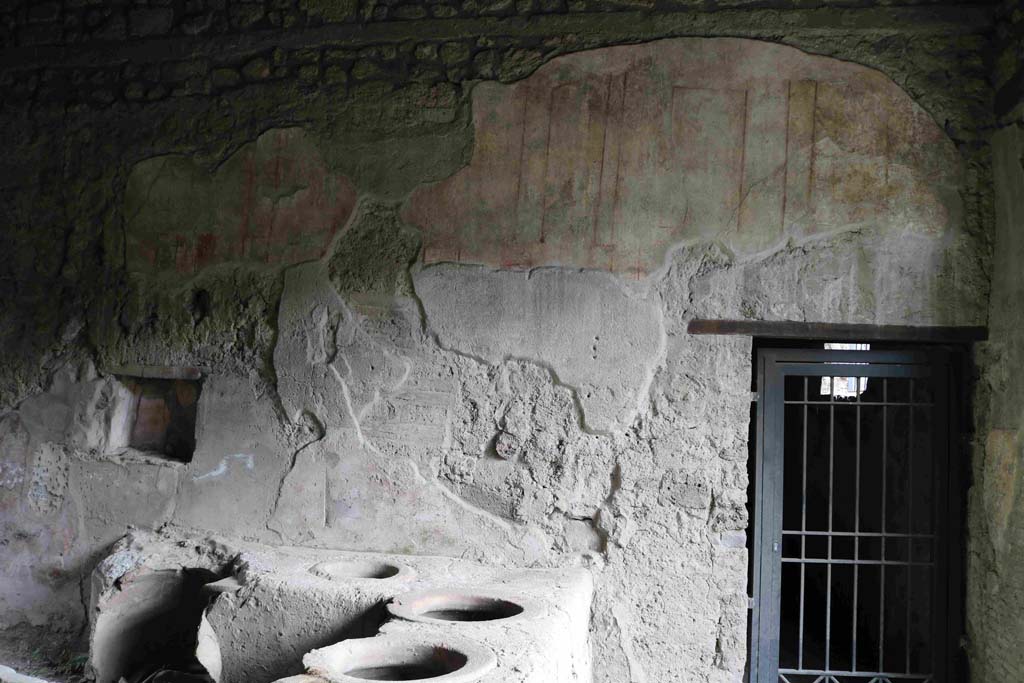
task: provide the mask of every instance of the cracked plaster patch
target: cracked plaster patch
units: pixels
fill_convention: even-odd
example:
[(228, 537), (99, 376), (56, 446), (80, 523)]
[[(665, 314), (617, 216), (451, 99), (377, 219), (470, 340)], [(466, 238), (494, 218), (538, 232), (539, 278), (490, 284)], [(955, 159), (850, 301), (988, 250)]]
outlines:
[(581, 407), (584, 426), (596, 432), (613, 432), (629, 424), (636, 415), (664, 347), (664, 334), (659, 303), (630, 292), (612, 275), (593, 271), (570, 271), (562, 269), (539, 269), (528, 273), (455, 265), (438, 265), (414, 273), (414, 287), (423, 304), (429, 326), (443, 347), (494, 364), (510, 359), (527, 360), (548, 369), (557, 381), (573, 389)]
[(27, 493), (29, 504), (36, 514), (45, 515), (57, 513), (63, 503), (68, 484), (68, 459), (64, 448), (58, 444), (44, 443), (35, 452), (32, 474)]
[(396, 393), (406, 383), (410, 370), (409, 360), (397, 350), (374, 342), (363, 328), (360, 315), (354, 312), (332, 287), (325, 265), (319, 262), (296, 267), (286, 273), (278, 321), (279, 336), (274, 352), (274, 364), (278, 378), (278, 390), (284, 407), (291, 420), (308, 411), (326, 424), (357, 429), (365, 416), (382, 397)]
[(411, 329), (395, 320), (373, 320), (354, 312), (333, 288), (324, 263), (311, 263), (287, 270), (278, 321), (279, 335), (274, 355), (282, 406), (292, 420), (311, 414), (324, 424), (323, 437), (297, 454), (293, 468), (284, 478), (268, 527), (293, 543), (315, 537), (320, 541), (357, 544), (365, 548), (402, 548), (408, 552), (442, 552), (464, 547), (468, 540), (479, 557), (498, 557), (508, 553), (530, 561), (546, 556), (552, 543), (540, 530), (513, 524), (447, 489), (438, 478), (434, 460), (444, 440), (436, 432), (448, 421), (447, 408), (453, 388), (436, 371), (423, 373), (415, 358), (429, 350), (409, 348)]
[(462, 399), (453, 413), (451, 446), (442, 462), (440, 474), (464, 498), (510, 520), (535, 524), (553, 531), (561, 526), (572, 527), (571, 521), (583, 523), (572, 531), (578, 536), (595, 534), (592, 521), (602, 503), (612, 495), (615, 450), (609, 438), (583, 433), (570, 391), (553, 383), (548, 372), (532, 363), (509, 361), (497, 367), (479, 366), (475, 371), (465, 370), (462, 379)]

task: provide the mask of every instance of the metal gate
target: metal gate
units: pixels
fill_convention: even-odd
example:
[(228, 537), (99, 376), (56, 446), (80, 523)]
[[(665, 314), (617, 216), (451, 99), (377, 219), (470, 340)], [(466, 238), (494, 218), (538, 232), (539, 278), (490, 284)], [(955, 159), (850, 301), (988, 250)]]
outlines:
[(935, 352), (850, 351), (773, 349), (759, 351), (756, 482), (754, 517), (750, 683), (952, 683), (950, 663), (956, 629), (951, 628), (950, 607), (959, 599), (950, 572), (960, 554), (959, 539), (950, 534), (958, 499), (951, 484), (950, 366), (947, 354)]

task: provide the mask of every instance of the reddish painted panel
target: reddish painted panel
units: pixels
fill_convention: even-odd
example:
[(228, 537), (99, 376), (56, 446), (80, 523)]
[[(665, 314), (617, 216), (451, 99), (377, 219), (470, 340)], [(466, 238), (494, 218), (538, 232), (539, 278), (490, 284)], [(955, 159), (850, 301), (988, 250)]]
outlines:
[(960, 157), (939, 127), (896, 85), (875, 70), (773, 44), (738, 39), (682, 39), (596, 50), (560, 57), (516, 85), (480, 84), (473, 93), (475, 145), (470, 165), (446, 180), (413, 192), (403, 216), (424, 231), (424, 261), (463, 261), (518, 269), (548, 264), (604, 269), (640, 277), (659, 267), (672, 244), (716, 239), (739, 256), (769, 251), (794, 238), (859, 227), (943, 232), (954, 228), (959, 215)]
[(239, 150), (211, 174), (183, 157), (162, 157), (141, 162), (132, 170), (126, 195), (127, 239), (126, 251), (129, 269), (138, 272), (173, 270), (189, 276), (208, 266), (228, 262), (252, 262), (276, 266), (320, 258), (352, 214), (358, 196), (350, 180), (327, 169), (319, 152), (299, 129), (272, 130)]

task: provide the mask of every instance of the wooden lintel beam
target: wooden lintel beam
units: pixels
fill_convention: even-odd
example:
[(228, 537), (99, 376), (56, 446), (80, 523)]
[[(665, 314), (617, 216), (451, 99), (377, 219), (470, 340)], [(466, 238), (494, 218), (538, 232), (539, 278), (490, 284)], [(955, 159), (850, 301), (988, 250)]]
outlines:
[(988, 340), (988, 329), (981, 326), (911, 326), (825, 323), (790, 321), (718, 320), (695, 319), (689, 322), (687, 330), (689, 334), (716, 335), (736, 335), (757, 337), (833, 341), (864, 342), (877, 341), (951, 343), (968, 343)]

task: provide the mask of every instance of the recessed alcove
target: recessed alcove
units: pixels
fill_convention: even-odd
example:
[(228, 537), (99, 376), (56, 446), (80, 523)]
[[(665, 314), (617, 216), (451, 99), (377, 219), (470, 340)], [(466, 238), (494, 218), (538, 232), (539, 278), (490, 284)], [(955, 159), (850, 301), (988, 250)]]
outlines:
[(194, 368), (131, 367), (114, 371), (114, 378), (125, 392), (128, 403), (121, 424), (111, 426), (119, 435), (112, 434), (111, 444), (175, 462), (190, 463), (196, 447), (196, 430), (199, 398), (202, 390), (202, 377)]

